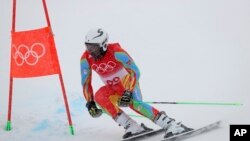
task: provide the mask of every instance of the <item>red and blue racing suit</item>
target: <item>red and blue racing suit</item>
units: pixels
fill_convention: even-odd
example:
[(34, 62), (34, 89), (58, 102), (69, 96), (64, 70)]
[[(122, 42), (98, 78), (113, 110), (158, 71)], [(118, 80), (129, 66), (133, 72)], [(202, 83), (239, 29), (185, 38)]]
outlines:
[[(114, 118), (122, 111), (117, 104), (118, 99), (120, 98), (125, 90), (133, 91), (132, 97), (133, 97), (132, 103), (129, 107), (138, 113), (152, 120), (154, 119), (159, 112), (158, 110), (146, 103), (142, 103), (142, 97), (140, 89), (138, 79), (139, 81), (140, 74), (139, 70), (132, 58), (128, 54), (127, 52), (122, 49), (118, 43), (114, 43), (112, 44), (108, 44), (108, 48), (106, 54), (99, 60), (95, 60), (86, 50), (83, 54), (81, 58), (81, 79), (83, 88), (83, 92), (84, 96), (87, 101), (95, 101), (103, 109), (110, 115)], [(92, 69), (100, 76), (105, 85), (100, 88), (94, 95), (93, 90), (91, 83), (92, 77)]]

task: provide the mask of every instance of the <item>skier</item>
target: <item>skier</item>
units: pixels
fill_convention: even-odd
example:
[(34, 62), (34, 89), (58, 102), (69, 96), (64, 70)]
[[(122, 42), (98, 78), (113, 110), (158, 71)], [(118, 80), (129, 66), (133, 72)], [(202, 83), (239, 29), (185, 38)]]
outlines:
[[(140, 125), (118, 107), (129, 107), (133, 110), (149, 119), (162, 128), (166, 130), (165, 138), (178, 134), (192, 130), (192, 129), (187, 127), (180, 123), (178, 123), (173, 119), (167, 116), (164, 111), (159, 111), (155, 108), (146, 103), (143, 103), (140, 89), (139, 84), (139, 80), (140, 74), (139, 70), (134, 61), (126, 51), (122, 49), (119, 43), (108, 43), (108, 34), (103, 29), (99, 28), (100, 29), (92, 29), (86, 34), (85, 41), (86, 50), (83, 54), (80, 61), (81, 69), (81, 78), (83, 89), (83, 93), (86, 100), (87, 101), (86, 106), (89, 112), (92, 117), (96, 118), (102, 115), (102, 110), (97, 108), (96, 103), (107, 113), (113, 118), (115, 122), (124, 127), (126, 131), (123, 137), (124, 139), (129, 137), (150, 131), (153, 129), (148, 128), (143, 124)], [(94, 96), (91, 83), (92, 71), (93, 69), (101, 78), (105, 85), (101, 87), (97, 91)]]

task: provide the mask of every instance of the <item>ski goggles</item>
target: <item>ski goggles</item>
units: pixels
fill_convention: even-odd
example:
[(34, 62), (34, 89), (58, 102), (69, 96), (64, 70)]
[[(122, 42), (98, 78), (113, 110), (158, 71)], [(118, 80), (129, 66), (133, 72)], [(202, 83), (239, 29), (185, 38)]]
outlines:
[(98, 52), (100, 49), (101, 48), (99, 44), (93, 43), (85, 43), (85, 44), (87, 51), (91, 53)]

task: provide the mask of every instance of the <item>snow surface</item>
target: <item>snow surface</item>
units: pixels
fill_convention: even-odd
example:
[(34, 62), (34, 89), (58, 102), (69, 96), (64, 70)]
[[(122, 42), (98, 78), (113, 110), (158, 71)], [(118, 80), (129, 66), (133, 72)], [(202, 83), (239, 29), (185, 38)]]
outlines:
[[(110, 36), (110, 42), (119, 42), (132, 56), (141, 70), (141, 76), (140, 83), (145, 101), (184, 101), (207, 102), (239, 102), (245, 104), (241, 106), (169, 105), (153, 105), (159, 109), (166, 111), (168, 115), (194, 128), (219, 120), (223, 121), (221, 128), (203, 135), (187, 139), (187, 141), (229, 141), (229, 124), (250, 124), (250, 64), (250, 8), (250, 1), (244, 0), (122, 0), (47, 0), (50, 17), (67, 93), (75, 131), (75, 136), (70, 135), (58, 75), (25, 79), (14, 79), (12, 123), (13, 129), (9, 132), (4, 130), (7, 119), (7, 113), (9, 82), (10, 36), (12, 12), (12, 0), (0, 0), (0, 112), (0, 141), (80, 141), (84, 140), (99, 141), (104, 140), (115, 141), (120, 140), (124, 132), (110, 117), (104, 115), (98, 119), (91, 118), (86, 110), (80, 82), (80, 69), (79, 60), (84, 49), (84, 36), (89, 29), (95, 27), (101, 27), (107, 30)], [(16, 27), (17, 31), (33, 29), (47, 26), (42, 5), (42, 0), (17, 0), (17, 16)], [(143, 122), (156, 130), (158, 127), (145, 118), (135, 118), (139, 122)], [(93, 85), (95, 91), (103, 84), (95, 73)], [(160, 140), (163, 135), (147, 139), (149, 140)], [(134, 111), (123, 109), (129, 113), (135, 115)]]

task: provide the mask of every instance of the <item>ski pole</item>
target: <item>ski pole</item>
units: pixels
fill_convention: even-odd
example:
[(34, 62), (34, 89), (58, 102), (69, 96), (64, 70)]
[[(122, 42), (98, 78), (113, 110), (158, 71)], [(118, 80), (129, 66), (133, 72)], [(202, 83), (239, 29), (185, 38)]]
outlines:
[(137, 103), (141, 103), (156, 104), (178, 104), (193, 105), (206, 105), (221, 106), (240, 106), (244, 105), (238, 102), (225, 103), (217, 102), (135, 102)]

